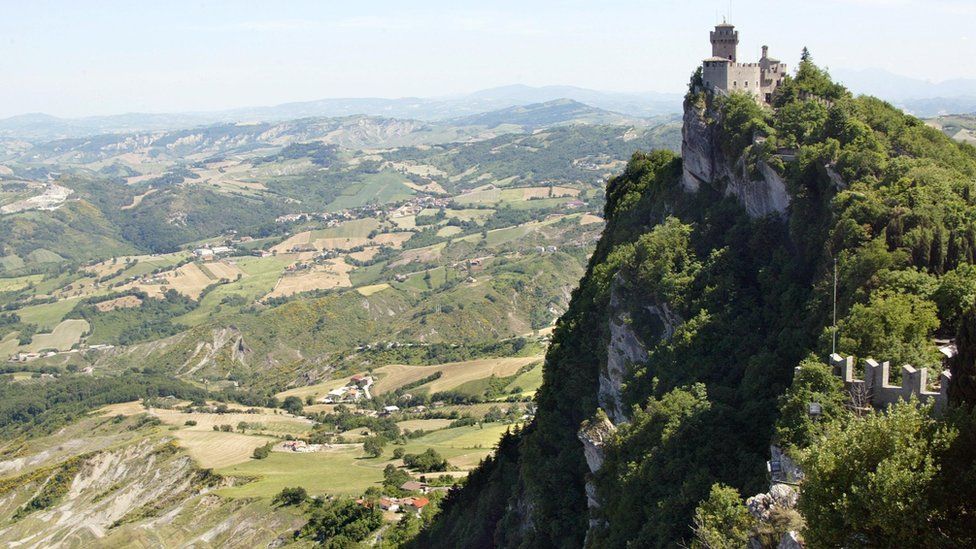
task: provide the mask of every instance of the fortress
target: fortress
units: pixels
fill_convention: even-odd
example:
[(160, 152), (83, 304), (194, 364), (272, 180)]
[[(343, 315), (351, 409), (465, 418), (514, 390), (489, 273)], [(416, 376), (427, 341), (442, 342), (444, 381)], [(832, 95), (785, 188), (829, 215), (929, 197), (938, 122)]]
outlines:
[(758, 63), (738, 63), (737, 58), (738, 33), (732, 24), (723, 22), (710, 32), (710, 39), (712, 46), (712, 56), (703, 60), (702, 71), (702, 79), (705, 89), (717, 93), (726, 93), (737, 91), (749, 93), (761, 102), (770, 103), (774, 92), (781, 83), (783, 78), (787, 73), (787, 65), (768, 56), (768, 46), (762, 46), (762, 55)]
[(830, 355), (829, 361), (835, 375), (841, 377), (846, 389), (853, 395), (860, 395), (867, 403), (879, 408), (884, 408), (900, 400), (907, 401), (913, 396), (923, 402), (933, 401), (936, 413), (943, 410), (948, 402), (947, 393), (952, 374), (947, 370), (940, 374), (939, 391), (928, 391), (928, 371), (924, 367), (917, 369), (909, 365), (901, 365), (901, 385), (890, 384), (890, 362), (880, 363), (872, 359), (865, 360), (865, 372), (863, 381), (855, 378), (855, 361), (853, 357), (844, 357), (835, 353)]

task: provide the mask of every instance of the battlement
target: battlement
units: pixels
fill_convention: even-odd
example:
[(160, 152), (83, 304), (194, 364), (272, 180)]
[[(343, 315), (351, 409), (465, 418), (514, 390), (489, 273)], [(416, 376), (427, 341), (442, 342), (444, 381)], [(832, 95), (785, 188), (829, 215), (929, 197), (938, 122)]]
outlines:
[(855, 365), (854, 356), (843, 357), (835, 353), (830, 356), (830, 363), (834, 374), (842, 379), (847, 390), (857, 398), (863, 398), (865, 402), (879, 408), (886, 407), (900, 400), (907, 401), (913, 396), (924, 402), (932, 401), (937, 412), (945, 408), (947, 401), (947, 393), (952, 374), (948, 371), (942, 371), (939, 377), (940, 383), (938, 392), (928, 390), (928, 372), (926, 368), (917, 369), (910, 365), (902, 365), (901, 370), (901, 385), (890, 384), (890, 363), (886, 361), (880, 364), (873, 359), (865, 359), (865, 373), (863, 381), (855, 378)]

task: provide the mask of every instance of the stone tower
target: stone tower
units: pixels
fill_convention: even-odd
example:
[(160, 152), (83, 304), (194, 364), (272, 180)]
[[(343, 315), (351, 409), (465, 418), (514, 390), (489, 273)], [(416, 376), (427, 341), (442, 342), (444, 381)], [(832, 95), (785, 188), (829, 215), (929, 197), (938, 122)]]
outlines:
[(716, 25), (715, 30), (710, 32), (710, 38), (712, 46), (712, 56), (720, 58), (727, 59), (732, 62), (736, 62), (736, 51), (739, 40), (738, 35), (738, 31), (734, 30), (734, 25), (724, 22), (722, 24)]

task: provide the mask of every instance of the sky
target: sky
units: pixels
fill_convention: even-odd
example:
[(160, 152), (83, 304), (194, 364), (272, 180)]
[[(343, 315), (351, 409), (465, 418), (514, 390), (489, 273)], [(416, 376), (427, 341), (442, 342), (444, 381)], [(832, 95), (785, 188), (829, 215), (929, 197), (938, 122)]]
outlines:
[[(69, 117), (123, 113), (205, 111), (337, 97), (438, 97), (509, 84), (571, 85), (609, 91), (681, 92), (695, 66), (710, 53), (708, 30), (731, 9), (728, 0), (535, 0), (285, 1), (168, 1), (163, 2), (0, 0), (0, 118), (34, 111)], [(771, 55), (795, 66), (802, 47), (808, 46), (818, 64), (841, 69), (877, 68), (935, 82), (976, 76), (976, 15), (975, 0), (734, 0), (730, 18), (740, 32), (740, 59), (758, 58), (761, 44), (769, 44)]]

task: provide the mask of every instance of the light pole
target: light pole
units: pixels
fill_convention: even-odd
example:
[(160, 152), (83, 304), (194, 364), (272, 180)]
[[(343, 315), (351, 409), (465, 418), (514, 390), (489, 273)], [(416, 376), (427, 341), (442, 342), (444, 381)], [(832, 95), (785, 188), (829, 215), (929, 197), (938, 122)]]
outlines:
[(838, 286), (838, 260), (835, 256), (834, 260), (833, 279), (833, 308), (832, 331), (832, 354), (836, 354), (837, 324), (837, 308)]

